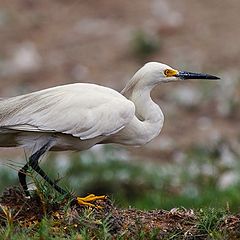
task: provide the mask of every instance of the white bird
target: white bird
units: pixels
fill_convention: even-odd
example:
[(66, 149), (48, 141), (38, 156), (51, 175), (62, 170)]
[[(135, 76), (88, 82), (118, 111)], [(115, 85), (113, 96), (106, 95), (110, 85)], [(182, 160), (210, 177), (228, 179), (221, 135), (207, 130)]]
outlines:
[[(24, 95), (9, 98), (0, 100), (0, 147), (16, 147), (20, 146), (31, 150), (32, 154), (29, 159), (28, 163), (19, 171), (19, 180), (27, 196), (29, 196), (29, 193), (26, 181), (26, 172), (30, 166), (45, 179), (52, 186), (61, 193), (67, 193), (52, 181), (38, 165), (39, 158), (46, 152), (50, 150), (54, 151), (75, 150), (79, 151), (91, 148), (94, 144), (115, 143), (126, 145), (142, 145), (147, 143), (159, 135), (163, 125), (164, 116), (160, 108), (151, 98), (150, 94), (152, 89), (160, 83), (190, 79), (220, 79), (211, 75), (178, 71), (167, 65), (156, 62), (151, 62), (146, 64), (138, 70), (120, 93), (112, 89), (98, 85), (85, 83), (78, 83), (54, 87)], [(105, 196), (99, 196), (91, 195), (84, 198), (78, 198), (79, 203), (90, 205), (92, 201)]]

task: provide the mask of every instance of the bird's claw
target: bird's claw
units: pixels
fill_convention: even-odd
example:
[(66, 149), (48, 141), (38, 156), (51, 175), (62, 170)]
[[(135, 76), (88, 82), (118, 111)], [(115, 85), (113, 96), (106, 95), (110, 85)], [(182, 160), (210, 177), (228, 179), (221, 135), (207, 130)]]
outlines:
[(97, 196), (93, 194), (91, 194), (85, 197), (77, 197), (77, 201), (79, 205), (87, 206), (90, 207), (100, 209), (104, 208), (103, 207), (99, 205), (95, 205), (95, 204), (91, 202), (95, 202), (97, 200), (106, 200), (107, 198), (107, 196), (103, 195)]

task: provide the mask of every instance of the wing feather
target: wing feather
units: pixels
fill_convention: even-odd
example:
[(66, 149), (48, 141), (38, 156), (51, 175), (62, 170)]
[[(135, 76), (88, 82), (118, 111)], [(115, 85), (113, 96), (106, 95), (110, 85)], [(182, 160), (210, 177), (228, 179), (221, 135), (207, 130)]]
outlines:
[(134, 104), (119, 93), (109, 88), (106, 88), (98, 85), (78, 83), (78, 84), (65, 85), (28, 94), (7, 99), (0, 101), (0, 128), (5, 128), (23, 131), (46, 132), (58, 132), (72, 135), (81, 139), (90, 139), (98, 136), (109, 135), (117, 132), (130, 122), (134, 116), (135, 112)]

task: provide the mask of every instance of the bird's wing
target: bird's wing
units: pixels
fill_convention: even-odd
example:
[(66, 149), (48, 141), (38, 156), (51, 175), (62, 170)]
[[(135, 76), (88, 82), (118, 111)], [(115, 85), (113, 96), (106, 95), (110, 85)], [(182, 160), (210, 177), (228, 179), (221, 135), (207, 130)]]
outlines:
[(0, 128), (11, 129), (23, 131), (52, 132), (58, 132), (68, 134), (84, 139), (90, 139), (99, 136), (103, 136), (110, 135), (117, 132), (130, 122), (135, 113), (135, 108), (133, 103), (114, 90), (100, 86), (91, 84), (83, 84), (77, 83), (48, 89), (28, 94), (7, 99), (0, 101)]

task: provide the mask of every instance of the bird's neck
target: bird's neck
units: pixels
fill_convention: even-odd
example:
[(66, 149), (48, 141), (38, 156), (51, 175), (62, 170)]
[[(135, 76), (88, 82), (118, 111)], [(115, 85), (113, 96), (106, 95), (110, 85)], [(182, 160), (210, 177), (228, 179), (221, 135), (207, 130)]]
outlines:
[(127, 84), (125, 88), (123, 89), (121, 93), (126, 97), (130, 99), (135, 105), (136, 111), (136, 116), (140, 121), (145, 122), (145, 121), (149, 122), (153, 122), (159, 121), (160, 117), (162, 120), (163, 116), (161, 110), (158, 105), (153, 102), (150, 95), (152, 90), (158, 83), (151, 78), (151, 76), (147, 76), (146, 73), (142, 73), (141, 68), (132, 78)]
[(153, 102), (150, 95), (151, 91), (154, 87), (153, 85), (149, 86), (150, 85), (145, 85), (139, 82), (132, 88), (129, 98), (135, 105), (136, 112), (135, 113), (136, 116), (132, 123), (127, 127), (127, 130), (132, 132), (133, 140), (133, 145), (135, 140), (137, 145), (145, 144), (157, 136), (160, 132), (163, 125), (164, 116), (160, 108), (157, 104)]
[(155, 103), (153, 101), (151, 98), (151, 91), (154, 87), (155, 86), (144, 85), (140, 83), (142, 82), (138, 82), (134, 87), (131, 94), (129, 98), (135, 105), (136, 111), (136, 115), (140, 121), (144, 122), (146, 121), (151, 123), (155, 123), (159, 121), (159, 120), (163, 118), (163, 115), (161, 110), (159, 106)]

